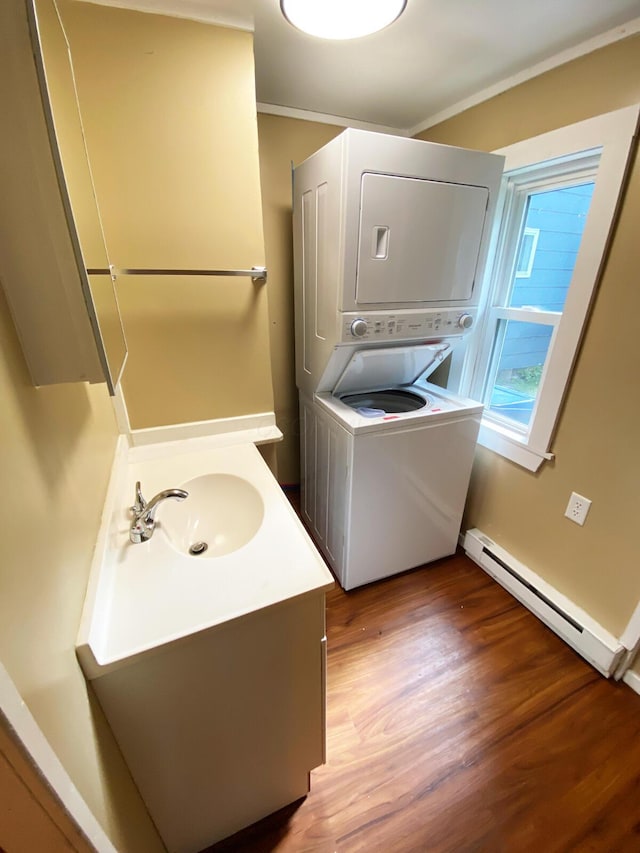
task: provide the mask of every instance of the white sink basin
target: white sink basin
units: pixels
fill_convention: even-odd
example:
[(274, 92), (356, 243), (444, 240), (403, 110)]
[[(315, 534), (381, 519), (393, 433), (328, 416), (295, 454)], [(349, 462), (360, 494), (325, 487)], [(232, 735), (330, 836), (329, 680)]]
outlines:
[[(77, 647), (83, 669), (89, 678), (99, 678), (111, 671), (143, 661), (148, 652), (171, 647), (175, 641), (206, 631), (300, 596), (333, 587), (333, 578), (257, 448), (250, 442), (212, 446), (211, 441), (198, 439), (129, 448), (122, 438), (95, 554)], [(184, 501), (166, 500), (158, 508), (157, 529), (150, 541), (134, 545), (129, 538), (131, 515), (128, 510), (137, 480), (149, 496), (167, 488), (182, 486), (191, 493)], [(209, 545), (202, 556), (190, 556), (189, 547), (200, 539)]]
[(255, 487), (246, 479), (233, 475), (221, 473), (211, 473), (193, 478), (181, 485), (190, 495), (182, 502), (166, 501), (159, 513), (158, 526), (163, 530), (173, 547), (183, 554), (192, 554), (194, 558), (203, 559), (227, 555), (239, 549), (251, 541), (261, 527), (264, 515), (264, 504), (261, 496)]

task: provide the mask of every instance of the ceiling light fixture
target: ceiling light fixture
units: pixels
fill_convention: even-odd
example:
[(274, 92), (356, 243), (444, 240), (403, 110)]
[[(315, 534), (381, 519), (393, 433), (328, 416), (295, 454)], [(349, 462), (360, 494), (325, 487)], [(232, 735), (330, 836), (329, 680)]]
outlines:
[(286, 19), (296, 28), (308, 34), (325, 39), (342, 40), (358, 38), (381, 30), (396, 20), (405, 8), (407, 0), (280, 0), (281, 9)]

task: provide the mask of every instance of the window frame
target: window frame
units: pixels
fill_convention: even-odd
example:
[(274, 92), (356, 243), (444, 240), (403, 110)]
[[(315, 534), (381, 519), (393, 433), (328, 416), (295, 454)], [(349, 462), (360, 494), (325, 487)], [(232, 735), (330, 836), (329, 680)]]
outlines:
[(489, 387), (494, 370), (500, 321), (512, 321), (551, 327), (551, 336), (538, 391), (529, 424), (521, 424), (500, 416), (487, 408), (485, 412), (486, 421), (496, 423), (511, 433), (526, 437), (532, 432), (544, 385), (550, 360), (556, 341), (557, 333), (565, 308), (561, 311), (545, 310), (530, 306), (511, 306), (509, 302), (515, 283), (515, 269), (519, 252), (519, 237), (526, 214), (529, 195), (536, 192), (567, 188), (595, 181), (600, 160), (601, 149), (585, 151), (569, 158), (564, 157), (559, 161), (505, 173), (504, 197), (497, 241), (497, 260), (488, 274), (491, 296), (483, 316), (484, 329), (483, 346), (478, 359), (480, 369), (475, 372), (471, 397), (487, 401), (490, 396)]
[(497, 291), (510, 286), (517, 257), (504, 258), (504, 246), (509, 237), (501, 227), (506, 213), (513, 202), (514, 184), (508, 177), (516, 175), (521, 186), (527, 183), (518, 177), (534, 169), (543, 180), (548, 165), (552, 181), (553, 172), (566, 167), (566, 173), (575, 172), (575, 165), (583, 160), (592, 169), (591, 157), (600, 154), (591, 204), (562, 313), (500, 307), (498, 311), (508, 319), (552, 325), (553, 330), (540, 385), (529, 426), (523, 430), (484, 413), (477, 442), (531, 471), (537, 471), (544, 461), (554, 458), (551, 444), (561, 408), (605, 259), (623, 189), (638, 124), (640, 105), (634, 105), (537, 136), (496, 151), (505, 157), (504, 175), (493, 227), (491, 245), (479, 305), (477, 329), (462, 370), (460, 388), (462, 393), (479, 400), (492, 359)]

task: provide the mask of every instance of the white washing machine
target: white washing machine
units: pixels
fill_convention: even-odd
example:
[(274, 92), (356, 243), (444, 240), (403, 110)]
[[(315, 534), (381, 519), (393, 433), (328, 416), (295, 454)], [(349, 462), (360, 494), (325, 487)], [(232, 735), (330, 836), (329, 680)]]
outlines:
[(451, 554), (456, 548), (483, 405), (460, 397), (428, 382), (423, 376), (433, 367), (446, 343), (433, 345), (355, 351), (332, 392), (322, 392), (301, 400), (303, 483), (303, 513), (342, 586), (347, 590)]
[(300, 393), (302, 510), (307, 523), (345, 590), (454, 553), (470, 474), (482, 406), (425, 381), (433, 367), (455, 351), (457, 361), (449, 360), (449, 385), (453, 391), (474, 321), (503, 161), (494, 155), (351, 129), (339, 135), (294, 170), (293, 195), (296, 332), (296, 381)]

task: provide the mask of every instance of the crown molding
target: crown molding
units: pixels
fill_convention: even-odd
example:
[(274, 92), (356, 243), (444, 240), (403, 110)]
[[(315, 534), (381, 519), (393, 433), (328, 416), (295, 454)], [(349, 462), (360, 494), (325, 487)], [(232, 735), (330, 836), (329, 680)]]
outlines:
[(346, 117), (333, 115), (268, 103), (256, 103), (258, 113), (296, 119), (348, 128), (360, 129), (401, 136), (407, 136), (408, 132), (402, 129), (359, 120)]
[(565, 50), (474, 94), (428, 117), (414, 126), (405, 130), (403, 134), (412, 137), (421, 132), (525, 82), (578, 58), (614, 43), (640, 33), (640, 16), (622, 25), (612, 29)]

